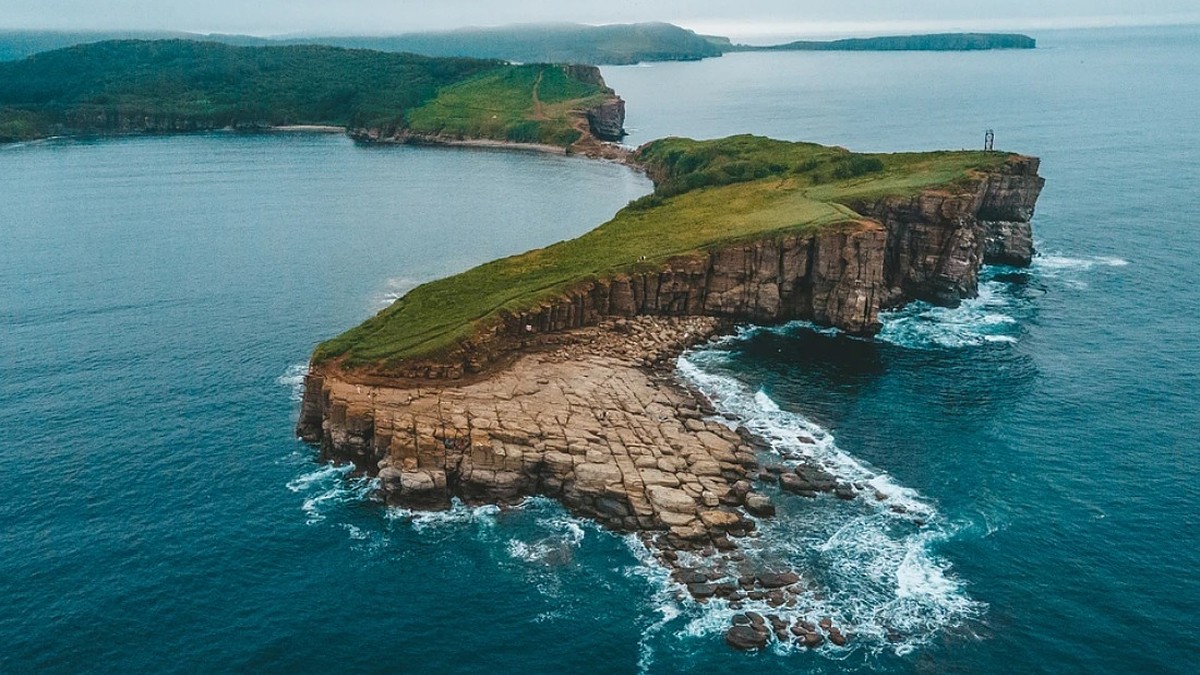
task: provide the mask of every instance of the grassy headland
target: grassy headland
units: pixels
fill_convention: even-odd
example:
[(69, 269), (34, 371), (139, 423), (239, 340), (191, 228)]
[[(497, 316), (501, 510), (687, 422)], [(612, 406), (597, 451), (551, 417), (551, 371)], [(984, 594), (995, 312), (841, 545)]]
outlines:
[(529, 140), (565, 146), (575, 139), (573, 110), (605, 96), (604, 87), (572, 79), (557, 66), (514, 66), (494, 60), (442, 58), (320, 46), (243, 47), (185, 40), (162, 41), (116, 41), (87, 44), (38, 54), (21, 61), (0, 63), (0, 142), (29, 139), (54, 134), (188, 131), (229, 127), (248, 128), (296, 124), (314, 124), (378, 128), (386, 131), (451, 132), (468, 137), (501, 140)]
[(948, 186), (967, 179), (973, 170), (996, 168), (1008, 158), (1001, 153), (951, 152), (870, 155), (852, 153), (844, 149), (743, 135), (710, 142), (668, 137), (639, 149), (635, 159), (644, 164), (656, 183), (655, 193), (631, 203), (610, 221), (578, 238), (497, 261), (418, 287), (363, 324), (317, 347), (314, 362), (338, 359), (347, 368), (370, 367), (384, 372), (406, 359), (436, 357), (500, 319), (503, 312), (519, 312), (558, 295), (577, 283), (655, 267), (668, 260), (746, 239), (849, 225), (862, 220), (846, 203), (881, 196), (911, 194), (932, 186)]
[(494, 69), (460, 83), (443, 88), (434, 99), (410, 111), (407, 117), (408, 129), (415, 133), (463, 138), (482, 138), (522, 143), (536, 143), (566, 147), (577, 141), (581, 133), (573, 126), (571, 112), (603, 102), (608, 95), (606, 90), (570, 77), (564, 67), (529, 65)]
[(655, 22), (598, 26), (568, 23), (524, 24), (483, 28), (468, 28), (450, 31), (418, 32), (386, 36), (330, 36), (307, 38), (266, 38), (244, 35), (200, 34), (195, 33), (118, 31), (101, 32), (27, 31), (0, 30), (0, 61), (18, 60), (37, 53), (89, 42), (136, 39), (145, 40), (184, 39), (247, 46), (288, 45), (299, 44), (412, 53), (436, 57), (461, 57), (504, 60), (526, 63), (576, 63), (613, 65), (652, 61), (693, 60), (721, 55), (722, 50), (705, 37), (675, 25)]

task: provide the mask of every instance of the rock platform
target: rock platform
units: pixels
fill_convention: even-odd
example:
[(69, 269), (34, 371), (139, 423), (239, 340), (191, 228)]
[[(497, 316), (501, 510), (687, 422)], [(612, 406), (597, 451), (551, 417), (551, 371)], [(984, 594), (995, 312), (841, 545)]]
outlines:
[[(762, 467), (755, 440), (714, 419), (704, 400), (681, 385), (673, 375), (675, 359), (682, 350), (729, 328), (723, 320), (706, 317), (642, 317), (606, 321), (593, 328), (568, 331), (483, 380), (458, 384), (444, 381), (437, 386), (385, 386), (313, 373), (307, 377), (305, 409), (320, 426), (300, 426), (307, 440), (321, 443), (327, 457), (351, 461), (379, 478), (382, 493), (388, 504), (423, 509), (447, 509), (455, 497), (469, 504), (516, 504), (531, 495), (553, 496), (578, 516), (589, 517), (618, 532), (636, 532), (681, 587), (698, 602), (760, 603), (784, 612), (797, 607), (808, 590), (798, 570), (759, 567), (742, 549), (756, 546), (757, 519), (775, 514), (770, 498), (755, 489), (764, 480), (788, 482), (792, 491), (815, 496), (816, 492), (847, 488), (814, 466), (794, 471), (777, 466)], [(791, 620), (761, 636), (754, 627), (731, 626), (731, 643), (748, 631), (756, 637), (741, 648), (754, 648), (772, 638), (819, 646), (828, 638), (812, 631), (790, 632)]]

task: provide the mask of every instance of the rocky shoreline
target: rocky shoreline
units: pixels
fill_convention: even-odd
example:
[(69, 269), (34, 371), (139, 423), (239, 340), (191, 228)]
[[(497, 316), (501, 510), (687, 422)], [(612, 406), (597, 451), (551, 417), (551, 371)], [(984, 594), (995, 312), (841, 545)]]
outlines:
[(350, 461), (379, 477), (381, 494), (389, 504), (421, 509), (448, 509), (453, 497), (470, 504), (514, 505), (530, 495), (555, 497), (576, 515), (591, 518), (618, 532), (635, 532), (678, 584), (697, 602), (726, 601), (733, 607), (760, 601), (779, 612), (763, 617), (753, 612), (730, 629), (729, 644), (745, 649), (760, 647), (773, 637), (816, 647), (827, 641), (844, 644), (846, 637), (832, 624), (821, 630), (797, 616), (783, 621), (809, 591), (797, 569), (760, 568), (742, 550), (754, 545), (758, 519), (775, 515), (773, 501), (757, 489), (767, 480), (804, 497), (831, 491), (848, 500), (856, 497), (863, 487), (841, 484), (815, 464), (791, 470), (765, 462), (756, 438), (717, 421), (706, 401), (674, 378), (674, 361), (687, 348), (731, 329), (728, 322), (708, 317), (643, 317), (608, 320), (597, 326), (556, 335), (489, 378), (456, 386), (399, 388), (312, 373), (307, 377), (300, 432), (305, 441), (321, 444), (325, 458)]
[(407, 363), (392, 372), (342, 371), (336, 362), (315, 365), (306, 378), (298, 434), (320, 447), (324, 458), (352, 462), (378, 479), (387, 503), (421, 509), (445, 509), (457, 498), (469, 504), (514, 504), (534, 494), (555, 498), (576, 515), (594, 519), (614, 531), (635, 532), (696, 602), (726, 602), (730, 608), (771, 608), (735, 616), (725, 638), (736, 649), (756, 649), (776, 640), (813, 647), (852, 639), (826, 618), (807, 616), (804, 599), (811, 593), (802, 571), (757, 563), (772, 556), (746, 555), (756, 548), (758, 519), (774, 516), (775, 507), (761, 489), (765, 482), (806, 498), (825, 491), (843, 499), (889, 500), (867, 486), (841, 483), (818, 465), (781, 466), (746, 429), (732, 429), (715, 416), (704, 399), (675, 378), (675, 360), (685, 349), (730, 331), (735, 322), (775, 323), (802, 318), (867, 336), (879, 329), (878, 312), (918, 299), (949, 305), (976, 294), (980, 267), (986, 262), (1025, 265), (1033, 255), (1029, 221), (1042, 186), (1036, 158), (1014, 157), (1000, 171), (981, 175), (960, 190), (935, 190), (850, 205), (865, 220), (811, 234), (782, 234), (731, 245), (665, 264), (655, 270), (586, 282), (534, 308), (506, 318), (503, 324), (437, 361)]

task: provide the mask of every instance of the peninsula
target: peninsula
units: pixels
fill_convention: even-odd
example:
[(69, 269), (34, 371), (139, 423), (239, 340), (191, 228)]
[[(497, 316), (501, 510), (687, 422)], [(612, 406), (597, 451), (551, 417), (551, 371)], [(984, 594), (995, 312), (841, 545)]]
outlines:
[(1019, 34), (977, 33), (942, 33), (936, 34), (843, 39), (827, 41), (797, 41), (783, 44), (766, 46), (736, 45), (725, 51), (969, 51), (1023, 49), (1035, 49), (1037, 44), (1034, 38)]
[(864, 336), (879, 330), (878, 312), (917, 299), (951, 305), (976, 294), (979, 269), (984, 262), (1027, 265), (1033, 253), (1030, 220), (1042, 186), (1037, 159), (1004, 153), (952, 152), (875, 155), (749, 135), (710, 141), (669, 138), (646, 144), (628, 159), (654, 179), (656, 192), (627, 206), (610, 221), (577, 239), (497, 261), (418, 287), (367, 322), (317, 347), (306, 380), (298, 433), (332, 459), (351, 462), (377, 477), (387, 503), (422, 509), (446, 509), (455, 498), (471, 503), (513, 504), (532, 494), (555, 497), (573, 512), (619, 531), (636, 532), (681, 585), (700, 603), (715, 598), (770, 613), (730, 626), (725, 639), (737, 649), (760, 648), (773, 639), (814, 646), (849, 639), (835, 625), (804, 620), (805, 571), (754, 564), (756, 522), (776, 511), (761, 486), (768, 481), (805, 497), (828, 491), (844, 499), (890, 500), (868, 486), (841, 483), (820, 463), (779, 464), (746, 430), (732, 430), (710, 417), (706, 402), (674, 379), (674, 362), (682, 350), (731, 329), (736, 322), (775, 323), (802, 318)]

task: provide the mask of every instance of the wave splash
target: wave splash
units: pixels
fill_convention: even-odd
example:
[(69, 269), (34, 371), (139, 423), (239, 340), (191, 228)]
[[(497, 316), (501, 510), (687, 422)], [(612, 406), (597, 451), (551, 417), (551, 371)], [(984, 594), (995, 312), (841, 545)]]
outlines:
[[(838, 447), (832, 433), (800, 415), (783, 410), (764, 392), (751, 389), (736, 379), (712, 372), (724, 355), (718, 347), (688, 353), (677, 362), (680, 377), (707, 397), (719, 414), (737, 421), (761, 439), (787, 466), (802, 461), (819, 465), (845, 482), (861, 485), (860, 496), (849, 503), (830, 498), (811, 500), (780, 495), (780, 517), (759, 522), (760, 544), (745, 553), (766, 562), (787, 562), (807, 572), (818, 588), (800, 609), (810, 621), (828, 616), (855, 636), (845, 648), (823, 647), (825, 654), (838, 659), (857, 649), (905, 654), (929, 642), (938, 633), (963, 626), (982, 615), (986, 605), (970, 598), (945, 561), (936, 555), (936, 546), (955, 534), (956, 528), (914, 490), (897, 484), (888, 474), (872, 469)], [(686, 632), (699, 635), (725, 629), (734, 611), (714, 602), (690, 620)], [(777, 651), (795, 648), (776, 643)]]
[(300, 403), (303, 399), (303, 394), (304, 380), (309, 371), (309, 367), (307, 363), (295, 364), (288, 367), (285, 372), (276, 379), (277, 384), (290, 389), (290, 400), (295, 403)]
[[(353, 466), (327, 463), (301, 474), (287, 483), (287, 487), (291, 492), (305, 495), (301, 507), (306, 517), (306, 525), (316, 525), (325, 521), (329, 513), (343, 508), (347, 505), (359, 503), (368, 500), (378, 487), (378, 480), (365, 476), (352, 476)], [(352, 539), (356, 533), (351, 532)]]
[(956, 308), (939, 307), (925, 302), (914, 302), (898, 310), (880, 313), (883, 329), (876, 336), (877, 340), (912, 349), (956, 349), (981, 346), (993, 343), (1014, 343), (1018, 341), (1020, 323), (1014, 315), (1016, 300), (1004, 282), (993, 280), (980, 282), (978, 297), (964, 301)]
[(378, 293), (374, 301), (374, 305), (375, 309), (382, 309), (387, 307), (406, 295), (410, 291), (422, 283), (420, 279), (409, 277), (395, 277), (387, 279), (385, 289)]
[(1070, 289), (1083, 289), (1088, 287), (1086, 276), (1099, 270), (1124, 267), (1130, 264), (1126, 259), (1108, 256), (1091, 256), (1075, 257), (1054, 253), (1036, 255), (1028, 270), (994, 265), (982, 269), (978, 296), (964, 301), (956, 308), (938, 307), (925, 302), (913, 302), (898, 310), (880, 313), (883, 329), (875, 338), (880, 341), (911, 349), (928, 350), (978, 347), (990, 344), (1010, 344), (1018, 342), (1022, 329), (1025, 296), (1031, 292), (1043, 292), (1046, 287), (1056, 285)]
[(1075, 257), (1055, 252), (1042, 254), (1034, 258), (1030, 270), (1043, 279), (1061, 282), (1070, 289), (1086, 289), (1088, 285), (1087, 281), (1081, 277), (1082, 273), (1094, 272), (1099, 269), (1127, 267), (1131, 262), (1123, 258), (1111, 256), (1089, 256)]

